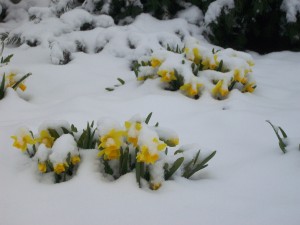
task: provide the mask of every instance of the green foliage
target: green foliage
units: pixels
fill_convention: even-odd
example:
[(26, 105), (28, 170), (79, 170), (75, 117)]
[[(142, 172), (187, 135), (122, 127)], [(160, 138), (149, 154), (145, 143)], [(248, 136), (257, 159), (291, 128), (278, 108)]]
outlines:
[[(265, 121), (270, 124), (274, 131), (277, 137), (279, 142), (279, 146), (283, 153), (285, 154), (287, 152), (285, 148), (287, 146), (285, 142), (284, 141), (287, 137), (287, 136), (284, 130), (280, 127), (275, 127), (269, 120)], [(280, 136), (279, 132), (280, 130), (281, 134)], [(281, 136), (282, 134), (282, 138)]]
[(207, 24), (211, 32), (207, 34), (208, 38), (215, 44), (224, 47), (229, 47), (241, 50), (250, 49), (262, 53), (266, 53), (271, 51), (290, 50), (300, 50), (300, 39), (299, 35), (300, 25), (300, 16), (298, 13), (297, 20), (295, 23), (288, 22), (286, 18), (286, 12), (281, 11), (282, 0), (261, 0), (257, 1), (245, 0), (241, 1), (239, 0), (235, 0), (235, 8), (230, 9), (223, 7), (220, 15), (217, 20)]
[(94, 122), (91, 123), (91, 125), (88, 121), (86, 129), (83, 129), (83, 131), (77, 142), (78, 147), (84, 149), (90, 149), (95, 148), (96, 142), (94, 135), (95, 137), (96, 128), (94, 128)]
[(216, 151), (213, 152), (208, 156), (201, 160), (200, 155), (200, 150), (199, 150), (193, 159), (188, 162), (185, 166), (184, 168), (184, 172), (182, 176), (186, 178), (190, 178), (193, 174), (207, 167), (208, 165), (208, 161), (212, 159), (215, 156), (216, 152)]

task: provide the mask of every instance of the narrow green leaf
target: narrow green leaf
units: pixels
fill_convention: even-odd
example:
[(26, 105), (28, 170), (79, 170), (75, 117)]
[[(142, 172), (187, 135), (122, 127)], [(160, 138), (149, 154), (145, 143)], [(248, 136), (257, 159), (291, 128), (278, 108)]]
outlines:
[(149, 113), (145, 121), (146, 124), (148, 124), (151, 118), (152, 114), (152, 113), (153, 112)]
[(28, 73), (25, 75), (11, 87), (14, 89), (17, 89), (20, 84), (31, 75), (32, 75), (32, 73)]
[(141, 164), (142, 163), (138, 162), (136, 164), (136, 180), (140, 188), (141, 188)]
[(112, 88), (105, 88), (105, 90), (110, 91), (114, 91), (114, 89)]
[(73, 123), (71, 126), (71, 131), (76, 133), (77, 132), (79, 131), (77, 129), (74, 125)]
[(122, 84), (120, 85), (124, 85), (125, 83), (125, 81), (123, 79), (119, 78), (116, 79)]
[(223, 60), (221, 60), (217, 69), (217, 71), (221, 72), (222, 70), (223, 64)]
[(71, 132), (67, 129), (65, 127), (61, 127), (61, 129), (62, 129), (64, 134), (72, 134), (72, 132)]
[(216, 152), (217, 151), (213, 151), (212, 153), (203, 160), (201, 162), (199, 165), (203, 166), (215, 156)]
[(174, 155), (179, 154), (184, 152), (184, 150), (178, 149), (180, 150), (176, 150), (174, 153)]
[(186, 177), (188, 179), (194, 174), (200, 170), (201, 170), (207, 167), (209, 165), (202, 165), (198, 164), (194, 169), (192, 169)]
[(285, 155), (286, 151), (286, 148), (285, 150), (286, 145), (284, 143), (282, 139), (278, 133), (277, 129), (276, 129), (272, 123), (268, 120), (265, 121), (270, 124), (274, 131), (279, 141), (279, 146), (282, 151)]
[(9, 55), (8, 56), (4, 58), (2, 57), (1, 59), (1, 63), (5, 64), (9, 63), (11, 59), (13, 56), (13, 54)]
[(60, 136), (56, 130), (54, 129), (48, 128), (49, 133), (55, 140), (60, 137)]
[(155, 125), (155, 127), (158, 127), (159, 126), (159, 122), (158, 121)]
[(166, 175), (165, 173), (165, 180), (167, 180), (171, 178), (172, 176), (178, 169), (182, 164), (184, 160), (184, 157), (181, 157), (179, 158), (174, 162), (172, 166), (167, 173)]
[(108, 175), (113, 175), (113, 171), (109, 164), (106, 160), (103, 160), (104, 167), (105, 173), (110, 174)]
[(281, 127), (278, 127), (282, 134), (284, 138), (287, 138), (287, 134), (285, 132)]
[(199, 150), (196, 155), (193, 161), (193, 165), (195, 165), (198, 159), (200, 154), (200, 150)]
[(3, 75), (0, 87), (0, 100), (4, 98), (5, 90), (5, 74), (3, 74)]

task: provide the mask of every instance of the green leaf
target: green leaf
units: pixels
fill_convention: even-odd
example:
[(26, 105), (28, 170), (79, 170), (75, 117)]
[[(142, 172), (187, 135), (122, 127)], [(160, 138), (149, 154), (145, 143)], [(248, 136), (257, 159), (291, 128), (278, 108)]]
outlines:
[[(272, 123), (268, 120), (265, 121), (270, 124), (274, 131), (279, 141), (279, 146), (282, 151), (285, 155), (286, 152), (286, 148), (285, 150), (286, 145), (284, 143), (277, 130)], [(286, 136), (285, 132), (281, 129), (284, 133), (285, 134), (281, 133)]]
[(217, 69), (217, 71), (221, 72), (222, 70), (223, 64), (223, 60), (221, 60)]
[(197, 164), (203, 166), (215, 156), (216, 152), (217, 151), (213, 151), (212, 153), (203, 160), (202, 160), (200, 164)]
[(172, 176), (178, 169), (182, 164), (184, 160), (184, 157), (181, 157), (179, 158), (174, 162), (172, 166), (165, 175), (165, 180), (167, 180), (171, 178)]
[(174, 155), (179, 154), (184, 152), (184, 150), (178, 149), (180, 150), (176, 150), (174, 153)]
[(158, 121), (155, 125), (155, 127), (158, 127), (159, 126), (159, 122)]
[(76, 133), (77, 132), (79, 131), (77, 129), (74, 125), (73, 123), (71, 126), (71, 131)]
[(116, 79), (122, 84), (120, 85), (124, 85), (125, 83), (125, 81), (123, 79), (119, 78)]
[(110, 91), (114, 91), (114, 89), (112, 88), (105, 88), (105, 90)]
[(111, 175), (113, 175), (113, 171), (109, 164), (106, 160), (103, 160), (104, 168), (105, 173)]
[(196, 155), (193, 161), (193, 165), (195, 165), (198, 159), (200, 154), (200, 150), (199, 150)]
[(278, 127), (281, 132), (283, 136), (283, 138), (287, 138), (287, 135), (284, 130), (280, 127)]
[(141, 162), (137, 162), (136, 165), (136, 180), (140, 188), (141, 188)]
[(13, 54), (9, 55), (7, 57), (3, 58), (2, 56), (1, 61), (2, 64), (6, 64), (10, 62), (10, 61), (13, 56)]
[(56, 130), (51, 128), (48, 128), (49, 133), (55, 140), (60, 137), (60, 136)]
[(33, 74), (29, 73), (25, 75), (11, 87), (14, 89), (17, 89), (20, 84), (26, 79)]
[(3, 74), (3, 75), (0, 87), (0, 100), (4, 98), (5, 90), (5, 74)]
[(146, 124), (148, 124), (151, 118), (152, 114), (152, 113), (153, 112), (149, 113), (145, 121)]
[(61, 129), (62, 129), (64, 134), (72, 134), (73, 136), (72, 132), (71, 132), (67, 129), (65, 127), (61, 127)]

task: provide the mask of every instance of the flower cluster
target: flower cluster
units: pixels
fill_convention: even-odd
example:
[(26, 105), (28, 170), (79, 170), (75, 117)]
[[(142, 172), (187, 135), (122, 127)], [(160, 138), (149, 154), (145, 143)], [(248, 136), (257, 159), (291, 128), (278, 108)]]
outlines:
[[(21, 91), (25, 91), (26, 90), (26, 86), (24, 83), (25, 79), (31, 75), (31, 73), (21, 76), (18, 74), (14, 72), (11, 72), (6, 75), (5, 73), (1, 74), (0, 72), (0, 100), (4, 98), (6, 89), (9, 88), (11, 88), (15, 90), (20, 89)], [(10, 55), (6, 57), (2, 57), (2, 53), (4, 48), (4, 43), (2, 43), (2, 47), (0, 47), (0, 58), (1, 56), (0, 63), (0, 67), (1, 67), (8, 64), (13, 56), (14, 55)]]
[(99, 120), (97, 124), (97, 128), (94, 128), (94, 123), (88, 123), (86, 129), (79, 133), (75, 126), (63, 121), (52, 122), (52, 121), (43, 123), (39, 128), (39, 132), (35, 135), (26, 128), (20, 128), (13, 137), (13, 146), (19, 149), (33, 159), (37, 164), (37, 168), (42, 174), (47, 173), (53, 173), (56, 183), (69, 180), (74, 174), (78, 168), (81, 158), (79, 153), (81, 149), (97, 150), (97, 155), (101, 164), (102, 172), (107, 176), (117, 179), (123, 175), (134, 171), (136, 175), (136, 180), (140, 187), (147, 183), (151, 189), (155, 190), (162, 186), (163, 180), (169, 180), (176, 174), (180, 176), (188, 178), (198, 171), (206, 167), (209, 160), (215, 155), (215, 151), (200, 159), (200, 149), (197, 153), (187, 147), (182, 147), (179, 149), (174, 149), (179, 143), (178, 135), (173, 131), (169, 129), (160, 127), (158, 123), (151, 127), (149, 123), (152, 113), (145, 118), (136, 115), (121, 126), (118, 122), (107, 118)]
[(145, 57), (141, 60), (135, 62), (133, 69), (136, 75), (138, 81), (143, 81), (147, 79), (159, 78), (164, 89), (174, 91), (180, 90), (182, 93), (191, 98), (198, 99), (203, 91), (208, 90), (213, 97), (220, 100), (226, 98), (231, 90), (236, 89), (242, 92), (248, 92), (252, 93), (256, 88), (256, 84), (252, 77), (252, 68), (254, 65), (253, 59), (249, 54), (231, 49), (224, 49), (216, 51), (200, 44), (196, 39), (186, 39), (185, 46), (181, 49), (178, 47), (173, 49), (169, 47), (165, 50), (154, 51), (150, 56)]
[[(149, 122), (152, 114), (149, 114), (146, 119), (136, 116), (125, 122), (123, 126), (113, 120), (105, 119), (98, 121), (99, 141), (98, 147), (99, 151), (98, 156), (103, 166), (103, 173), (116, 179), (121, 176), (132, 171), (136, 172), (136, 180), (140, 187), (146, 182), (151, 189), (155, 190), (161, 187), (164, 180), (171, 179), (175, 173), (187, 178), (191, 177), (194, 173), (207, 166), (207, 162), (214, 156), (215, 152), (213, 152), (203, 159), (198, 161), (199, 151), (194, 158), (185, 157), (184, 147), (177, 151), (172, 148), (179, 144), (179, 139), (177, 134), (170, 129), (159, 127), (158, 124), (150, 127)], [(171, 150), (174, 154), (168, 155)], [(192, 165), (190, 162), (194, 162)]]
[[(48, 173), (54, 173), (55, 182), (57, 183), (65, 181), (71, 178), (76, 170), (78, 166), (81, 159), (77, 145), (77, 143), (74, 138), (71, 134), (59, 133), (54, 129), (49, 127), (41, 126), (40, 131), (35, 136), (27, 127), (19, 128), (15, 135), (11, 137), (14, 140), (13, 145), (14, 147), (19, 149), (26, 154), (31, 158), (37, 163), (37, 168), (41, 174)], [(60, 135), (55, 135), (55, 133)]]

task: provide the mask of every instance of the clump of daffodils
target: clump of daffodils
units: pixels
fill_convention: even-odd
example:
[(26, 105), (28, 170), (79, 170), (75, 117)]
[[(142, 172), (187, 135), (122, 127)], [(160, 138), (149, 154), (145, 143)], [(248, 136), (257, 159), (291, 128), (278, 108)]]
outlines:
[(157, 190), (162, 186), (164, 181), (171, 179), (176, 175), (189, 178), (195, 173), (207, 166), (207, 162), (215, 155), (215, 151), (204, 157), (199, 157), (201, 151), (196, 152), (183, 147), (177, 149), (173, 149), (179, 145), (179, 138), (176, 132), (170, 129), (161, 127), (157, 122), (154, 126), (149, 124), (152, 114), (151, 112), (146, 118), (135, 116), (121, 124), (114, 120), (106, 118), (99, 120), (96, 127), (94, 127), (94, 122), (88, 123), (86, 128), (80, 133), (75, 126), (63, 121), (52, 121), (44, 122), (39, 128), (36, 134), (24, 127), (18, 129), (15, 135), (11, 136), (13, 140), (13, 147), (20, 149), (23, 153), (29, 156), (37, 165), (37, 170), (42, 174), (48, 173), (52, 174), (56, 183), (67, 181), (75, 174), (81, 161), (80, 150), (87, 149), (97, 150), (97, 156), (101, 164), (102, 171), (106, 176), (116, 179), (130, 172), (135, 172), (137, 184), (141, 187), (146, 184), (153, 190)]
[[(161, 187), (164, 181), (172, 178), (176, 173), (181, 176), (184, 176), (185, 170), (183, 167), (185, 161), (182, 155), (183, 150), (181, 149), (179, 154), (168, 155), (168, 153), (172, 148), (174, 153), (176, 152), (173, 148), (179, 144), (178, 134), (170, 129), (159, 127), (157, 123), (154, 127), (148, 124), (152, 114), (149, 114), (146, 119), (139, 116), (136, 116), (127, 121), (122, 125), (113, 120), (108, 119), (98, 120), (99, 141), (98, 150), (99, 148), (98, 156), (103, 166), (103, 172), (108, 175), (116, 179), (125, 174), (135, 170), (137, 183), (141, 187), (145, 180), (153, 191)], [(190, 176), (199, 170), (204, 168), (196, 166)], [(208, 159), (203, 165), (207, 166)], [(185, 162), (187, 164), (190, 162)]]
[(49, 173), (53, 173), (55, 183), (63, 182), (69, 180), (73, 176), (77, 169), (81, 160), (78, 147), (78, 142), (73, 135), (72, 129), (67, 122), (62, 121), (52, 122), (46, 122), (41, 125), (36, 135), (26, 127), (19, 128), (11, 138), (13, 139), (13, 146), (30, 157), (33, 161), (37, 163), (37, 170), (42, 174)]
[[(14, 72), (5, 73), (0, 71), (0, 100), (4, 98), (5, 94), (7, 88), (11, 88), (15, 90), (20, 89), (18, 90), (25, 91), (27, 87), (26, 86), (24, 82), (31, 74), (32, 73), (29, 73), (25, 75), (21, 75)], [(2, 57), (2, 53), (4, 48), (4, 43), (1, 43), (0, 50), (0, 68), (8, 64), (13, 56), (14, 55), (10, 55), (6, 57)]]
[(253, 59), (249, 54), (231, 49), (224, 49), (216, 51), (200, 44), (198, 40), (190, 38), (185, 40), (184, 47), (175, 49), (168, 48), (163, 50), (156, 51), (140, 60), (135, 62), (133, 68), (138, 81), (144, 81), (147, 79), (159, 79), (163, 88), (167, 90), (175, 91), (179, 90), (185, 95), (194, 99), (198, 99), (204, 91), (210, 92), (212, 97), (219, 100), (227, 98), (231, 90), (236, 89), (243, 93), (248, 92), (252, 93), (256, 89), (256, 84), (252, 76), (252, 69), (254, 65)]

